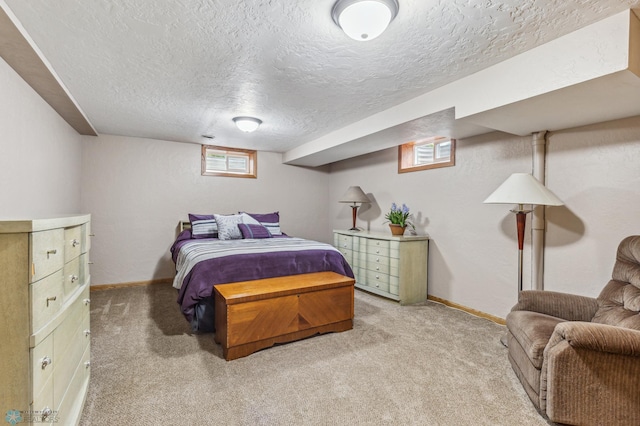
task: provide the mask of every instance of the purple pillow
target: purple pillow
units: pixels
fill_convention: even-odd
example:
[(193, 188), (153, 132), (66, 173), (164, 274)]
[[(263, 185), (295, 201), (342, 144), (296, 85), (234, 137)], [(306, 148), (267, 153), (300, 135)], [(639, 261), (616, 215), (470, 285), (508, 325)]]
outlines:
[(238, 226), (239, 229), (242, 234), (242, 239), (255, 239), (272, 238), (272, 234), (270, 232), (266, 227), (261, 225), (240, 223)]
[(191, 224), (191, 232), (192, 238), (196, 239), (209, 238), (218, 238), (218, 227), (213, 215), (207, 215), (189, 214), (189, 220)]
[(266, 214), (256, 214), (247, 212), (247, 214), (255, 219), (260, 222), (260, 224), (264, 226), (268, 229), (272, 236), (282, 235), (279, 222), (279, 212), (270, 213)]

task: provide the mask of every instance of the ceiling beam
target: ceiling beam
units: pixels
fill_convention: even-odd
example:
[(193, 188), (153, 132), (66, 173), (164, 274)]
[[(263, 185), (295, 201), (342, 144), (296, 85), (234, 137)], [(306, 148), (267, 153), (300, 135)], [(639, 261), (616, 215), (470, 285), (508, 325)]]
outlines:
[(0, 0), (0, 55), (16, 72), (22, 78), (73, 128), (81, 135), (87, 135), (98, 136), (96, 131), (64, 85), (48, 63), (4, 1)]

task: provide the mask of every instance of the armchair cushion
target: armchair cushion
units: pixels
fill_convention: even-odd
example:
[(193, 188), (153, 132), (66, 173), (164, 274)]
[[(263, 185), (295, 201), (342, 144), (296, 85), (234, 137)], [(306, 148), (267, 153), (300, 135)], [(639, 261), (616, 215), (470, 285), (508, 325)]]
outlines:
[(541, 368), (543, 360), (543, 352), (552, 335), (557, 324), (563, 322), (559, 318), (548, 315), (535, 312), (525, 311), (513, 311), (508, 314), (506, 321), (509, 330), (535, 368), (539, 370)]
[(640, 330), (640, 289), (632, 285), (614, 280), (610, 280), (597, 299), (599, 307), (592, 321), (596, 323), (604, 324)]

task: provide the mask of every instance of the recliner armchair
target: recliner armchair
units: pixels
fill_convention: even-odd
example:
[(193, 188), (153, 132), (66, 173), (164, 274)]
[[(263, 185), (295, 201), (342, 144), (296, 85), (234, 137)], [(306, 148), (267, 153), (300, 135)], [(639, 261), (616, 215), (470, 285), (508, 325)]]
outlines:
[(553, 422), (574, 425), (640, 425), (640, 236), (632, 236), (624, 239), (619, 245), (612, 278), (596, 299), (588, 297), (548, 291), (521, 291), (516, 305), (506, 317), (508, 350), (508, 358), (518, 378), (536, 408)]

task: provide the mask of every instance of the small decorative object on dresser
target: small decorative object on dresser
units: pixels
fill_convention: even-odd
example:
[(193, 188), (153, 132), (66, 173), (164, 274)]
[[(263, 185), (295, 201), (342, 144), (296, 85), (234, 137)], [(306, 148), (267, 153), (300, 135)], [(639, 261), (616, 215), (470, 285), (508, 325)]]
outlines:
[(415, 231), (415, 227), (409, 219), (411, 216), (409, 209), (406, 204), (402, 204), (401, 208), (396, 205), (396, 203), (392, 203), (390, 211), (385, 215), (386, 221), (390, 222), (389, 225), (392, 235), (403, 235), (407, 226), (411, 227), (413, 231)]
[(90, 214), (46, 219), (0, 221), (0, 284), (3, 294), (0, 300), (0, 316), (2, 320), (0, 333), (0, 413), (12, 413), (12, 419), (29, 424), (50, 423), (73, 425), (79, 422), (87, 392), (90, 374), (89, 363), (90, 348), (89, 299), (89, 285)]
[(356, 280), (355, 287), (398, 301), (403, 305), (426, 301), (427, 297), (427, 288), (428, 236), (392, 236), (387, 233), (380, 233), (363, 231), (355, 232), (348, 230), (334, 230), (334, 245), (338, 248), (352, 268)]
[(400, 236), (404, 234), (406, 227), (407, 226), (403, 226), (395, 224), (389, 224), (389, 225), (392, 235), (395, 235)]

